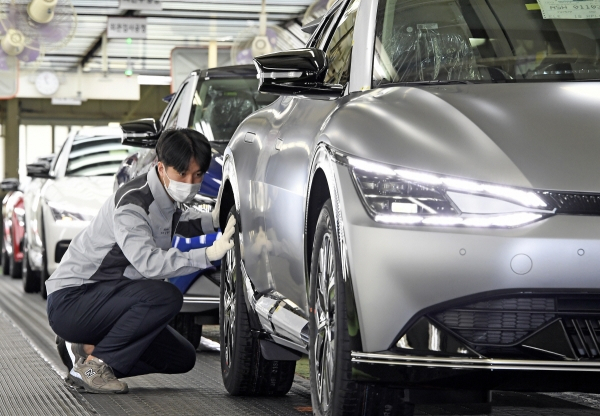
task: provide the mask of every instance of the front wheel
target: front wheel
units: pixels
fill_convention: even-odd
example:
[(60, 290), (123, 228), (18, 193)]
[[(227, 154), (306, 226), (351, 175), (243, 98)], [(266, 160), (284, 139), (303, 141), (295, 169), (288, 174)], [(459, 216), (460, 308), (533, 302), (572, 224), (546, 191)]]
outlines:
[(9, 275), (11, 271), (10, 266), (10, 255), (6, 249), (6, 245), (8, 244), (6, 240), (6, 236), (4, 235), (3, 234), (2, 242), (1, 259), (1, 263), (4, 275)]
[(234, 235), (234, 248), (227, 253), (221, 264), (220, 304), (219, 311), (221, 368), (224, 386), (231, 395), (251, 395), (284, 396), (292, 386), (295, 370), (296, 361), (272, 361), (264, 359), (261, 353), (259, 340), (252, 333), (249, 320), (249, 315), (245, 300), (243, 279), (240, 265), (241, 259), (239, 225), (239, 218), (233, 206), (227, 219), (235, 214), (237, 223)]
[(17, 251), (14, 247), (17, 241), (15, 235), (14, 228), (11, 227), (10, 231), (12, 236), (11, 240), (11, 244), (13, 244), (12, 252), (9, 257), (9, 262), (10, 276), (13, 278), (20, 278), (22, 274), (22, 269), (21, 262), (16, 262), (15, 258)]
[(396, 392), (384, 386), (369, 386), (352, 381), (352, 374), (350, 338), (348, 329), (345, 284), (342, 274), (341, 260), (338, 235), (336, 231), (332, 203), (329, 198), (321, 209), (315, 231), (311, 259), (309, 294), (309, 305), (311, 313), (309, 319), (309, 359), (312, 407), (315, 416), (401, 415), (406, 416), (413, 414), (413, 405), (402, 401), (402, 393), (388, 397), (390, 392)]
[(29, 261), (28, 250), (28, 246), (27, 237), (25, 236), (23, 240), (23, 249), (22, 272), (22, 278), (23, 288), (26, 293), (32, 293), (40, 291), (40, 278), (37, 271), (32, 269)]
[(42, 241), (42, 245), (41, 249), (42, 253), (42, 267), (39, 273), (40, 285), (40, 294), (43, 299), (47, 299), (47, 292), (45, 282), (49, 277), (47, 269), (47, 251), (45, 235), (45, 230), (44, 219), (42, 215), (41, 224), (41, 234), (40, 236)]

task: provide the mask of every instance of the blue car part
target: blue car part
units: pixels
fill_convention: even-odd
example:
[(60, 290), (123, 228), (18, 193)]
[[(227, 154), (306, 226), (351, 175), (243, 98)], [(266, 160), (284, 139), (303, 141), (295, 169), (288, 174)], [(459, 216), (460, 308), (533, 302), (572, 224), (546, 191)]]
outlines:
[[(186, 252), (195, 249), (207, 247), (211, 246), (214, 242), (222, 233), (218, 232), (190, 238), (186, 238), (179, 236), (174, 236), (172, 242), (172, 247), (176, 248), (183, 252)], [(213, 271), (220, 266), (220, 261), (216, 261), (212, 263), (214, 267), (210, 267), (191, 274), (168, 279), (169, 281), (179, 288), (181, 292), (185, 294), (190, 287), (201, 275), (207, 271)]]

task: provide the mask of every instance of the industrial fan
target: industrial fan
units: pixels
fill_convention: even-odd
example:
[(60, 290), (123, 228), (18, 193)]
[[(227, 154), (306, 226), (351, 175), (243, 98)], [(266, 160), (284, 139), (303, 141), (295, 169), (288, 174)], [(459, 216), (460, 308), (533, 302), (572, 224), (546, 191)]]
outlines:
[(0, 76), (6, 76), (10, 73), (16, 73), (14, 66), (18, 66), (18, 61), (26, 63), (35, 61), (42, 57), (47, 52), (62, 48), (70, 41), (75, 32), (77, 21), (75, 10), (70, 0), (0, 0)]
[(249, 27), (238, 34), (231, 49), (231, 60), (232, 64), (251, 64), (254, 57), (273, 52), (303, 47), (303, 43), (290, 33), (278, 26), (271, 26), (267, 27), (267, 16), (265, 8), (265, 0), (262, 1), (262, 9), (259, 20), (259, 25)]

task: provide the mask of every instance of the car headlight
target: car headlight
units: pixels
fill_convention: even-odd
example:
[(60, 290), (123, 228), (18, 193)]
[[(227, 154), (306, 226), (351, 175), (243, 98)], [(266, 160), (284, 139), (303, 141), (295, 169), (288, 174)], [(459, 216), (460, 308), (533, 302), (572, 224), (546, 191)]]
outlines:
[(480, 182), (385, 165), (350, 156), (342, 156), (342, 162), (348, 165), (356, 188), (367, 211), (375, 221), (388, 224), (477, 227), (517, 227), (537, 221), (554, 213), (537, 193), (531, 190)]
[(48, 205), (55, 221), (90, 221), (94, 218), (94, 214), (66, 205), (63, 205), (56, 202), (48, 202)]

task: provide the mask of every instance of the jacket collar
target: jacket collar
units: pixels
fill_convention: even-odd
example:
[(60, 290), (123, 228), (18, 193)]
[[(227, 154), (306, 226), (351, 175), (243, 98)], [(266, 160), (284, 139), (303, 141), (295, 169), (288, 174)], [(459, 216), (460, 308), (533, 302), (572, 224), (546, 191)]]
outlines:
[(160, 180), (158, 176), (157, 168), (156, 166), (148, 171), (147, 179), (150, 189), (155, 201), (162, 212), (163, 212), (167, 215), (171, 215), (175, 212), (176, 208), (176, 203), (170, 198)]

